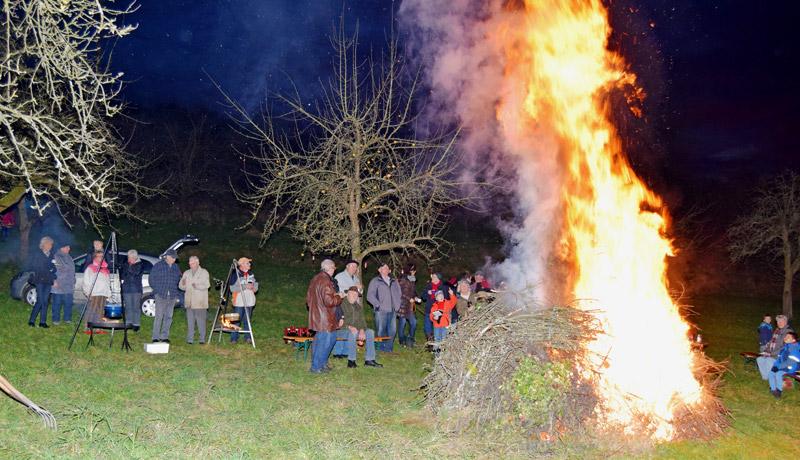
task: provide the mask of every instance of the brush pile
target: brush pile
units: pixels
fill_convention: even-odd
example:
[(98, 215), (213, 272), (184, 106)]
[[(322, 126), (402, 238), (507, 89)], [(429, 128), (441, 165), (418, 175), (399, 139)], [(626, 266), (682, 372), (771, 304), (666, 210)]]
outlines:
[[(504, 293), (490, 296), (468, 316), (450, 327), (439, 356), (435, 359), (432, 371), (423, 381), (422, 387), (426, 394), (428, 407), (437, 413), (446, 413), (450, 429), (455, 431), (476, 430), (480, 432), (515, 431), (534, 441), (553, 441), (580, 432), (582, 437), (592, 430), (591, 423), (598, 409), (595, 381), (586, 375), (599, 375), (602, 369), (580, 369), (586, 343), (603, 333), (595, 312), (564, 306), (542, 306), (526, 293)], [(678, 430), (680, 439), (709, 439), (722, 433), (727, 424), (727, 412), (715, 396), (716, 380), (722, 368), (701, 354), (697, 355), (695, 367), (696, 375), (706, 389), (704, 411), (688, 410), (679, 413)]]

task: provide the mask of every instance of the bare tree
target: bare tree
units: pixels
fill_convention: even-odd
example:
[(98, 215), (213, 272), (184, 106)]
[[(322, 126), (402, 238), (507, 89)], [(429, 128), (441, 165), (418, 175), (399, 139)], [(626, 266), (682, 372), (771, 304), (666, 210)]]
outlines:
[(107, 213), (129, 214), (130, 202), (123, 198), (131, 195), (130, 188), (139, 188), (133, 173), (139, 169), (134, 158), (123, 154), (119, 138), (107, 121), (122, 109), (114, 100), (120, 90), (122, 74), (115, 74), (108, 70), (108, 56), (102, 53), (101, 45), (113, 39), (127, 35), (135, 27), (116, 25), (120, 16), (133, 12), (133, 5), (117, 10), (106, 8), (107, 3), (96, 0), (4, 0), (0, 41), (2, 56), (0, 67), (0, 196), (23, 184), (33, 207), (41, 212), (46, 206), (67, 204), (72, 209), (84, 211), (93, 224)]
[[(309, 104), (302, 101), (296, 90), (292, 97), (277, 97), (289, 108), (285, 114), (276, 117), (267, 111), (260, 119), (253, 119), (243, 107), (229, 99), (239, 117), (240, 133), (262, 145), (259, 153), (245, 154), (246, 164), (253, 160), (258, 167), (248, 169), (249, 191), (234, 189), (240, 201), (252, 208), (252, 224), (262, 215), (266, 217), (261, 231), (263, 244), (281, 226), (288, 225), (296, 239), (304, 242), (306, 250), (313, 253), (349, 255), (360, 263), (367, 255), (381, 253), (394, 258), (415, 253), (430, 259), (441, 253), (446, 243), (441, 236), (445, 226), (445, 212), (448, 207), (466, 203), (458, 194), (457, 161), (452, 154), (455, 133), (422, 139), (415, 137), (413, 103), (418, 86), (415, 76), (404, 88), (401, 81), (402, 59), (393, 40), (380, 63), (359, 59), (356, 50), (357, 32), (351, 39), (340, 34), (332, 40), (335, 52), (333, 77), (324, 85), (322, 101)], [(293, 125), (290, 136), (278, 133), (278, 122), (288, 122)]]
[(783, 314), (792, 317), (792, 287), (793, 281), (800, 267), (800, 175), (792, 171), (787, 171), (768, 181), (763, 185), (755, 189), (753, 207), (750, 213), (737, 219), (734, 224), (728, 231), (730, 242), (728, 248), (731, 259), (737, 261), (759, 254), (765, 255), (771, 260), (783, 260)]

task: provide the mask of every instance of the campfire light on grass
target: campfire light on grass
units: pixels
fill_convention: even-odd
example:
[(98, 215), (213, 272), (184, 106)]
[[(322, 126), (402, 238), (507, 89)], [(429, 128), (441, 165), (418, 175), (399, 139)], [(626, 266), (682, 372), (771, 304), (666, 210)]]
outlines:
[(604, 7), (598, 0), (525, 0), (496, 33), (507, 59), (503, 98), (496, 114), (510, 143), (519, 143), (534, 130), (544, 134), (556, 148), (557, 161), (561, 166), (561, 201), (563, 225), (557, 254), (572, 268), (567, 283), (576, 299), (593, 299), (582, 303), (582, 308), (603, 310), (599, 318), (606, 334), (588, 344), (590, 354), (584, 369), (602, 369), (597, 381), (599, 401), (596, 412), (600, 426), (626, 433), (643, 428), (639, 424), (645, 419), (645, 430), (657, 442), (676, 439), (676, 410), (696, 405), (701, 411), (704, 390), (693, 374), (693, 357), (687, 337), (688, 325), (682, 320), (665, 284), (666, 258), (674, 251), (664, 233), (669, 219), (660, 199), (644, 185), (628, 165), (615, 129), (609, 118), (608, 91), (620, 87), (636, 98), (644, 95), (634, 87), (635, 76), (626, 72), (624, 59), (606, 48), (610, 29)]

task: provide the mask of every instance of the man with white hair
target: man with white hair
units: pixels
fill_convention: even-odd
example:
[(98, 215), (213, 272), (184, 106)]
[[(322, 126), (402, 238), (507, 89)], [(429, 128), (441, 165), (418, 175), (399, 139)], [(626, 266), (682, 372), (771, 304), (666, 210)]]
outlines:
[(778, 315), (776, 318), (776, 328), (773, 333), (771, 341), (767, 343), (766, 348), (762, 355), (756, 359), (757, 364), (763, 380), (768, 380), (769, 372), (778, 358), (781, 351), (785, 344), (785, 338), (787, 333), (794, 332), (788, 325), (788, 318), (784, 315)]
[(56, 270), (51, 253), (54, 243), (51, 237), (46, 236), (41, 238), (38, 251), (34, 251), (30, 265), (33, 272), (30, 278), (29, 282), (34, 285), (36, 291), (37, 299), (30, 316), (28, 325), (34, 327), (37, 316), (39, 316), (39, 327), (45, 328), (49, 327), (46, 322), (51, 291), (54, 286), (57, 286), (56, 277)]
[(121, 287), (122, 297), (126, 315), (126, 321), (132, 325), (134, 331), (138, 331), (140, 327), (141, 307), (141, 300), (143, 293), (142, 277), (143, 273), (143, 265), (136, 249), (130, 249), (127, 253), (127, 263), (122, 264), (120, 268), (120, 276), (122, 283)]
[(210, 278), (208, 272), (200, 266), (199, 258), (196, 256), (189, 257), (189, 265), (190, 269), (184, 272), (178, 287), (185, 292), (185, 299), (184, 303), (187, 321), (187, 343), (193, 344), (196, 324), (199, 337), (199, 343), (205, 343), (206, 325), (206, 321), (208, 306), (208, 290), (210, 287)]
[(309, 310), (308, 328), (315, 331), (310, 372), (316, 374), (328, 372), (332, 370), (328, 364), (328, 358), (336, 341), (339, 324), (336, 317), (336, 311), (344, 294), (335, 291), (333, 275), (336, 269), (333, 261), (325, 258), (321, 263), (321, 270), (311, 281), (307, 293), (306, 299)]

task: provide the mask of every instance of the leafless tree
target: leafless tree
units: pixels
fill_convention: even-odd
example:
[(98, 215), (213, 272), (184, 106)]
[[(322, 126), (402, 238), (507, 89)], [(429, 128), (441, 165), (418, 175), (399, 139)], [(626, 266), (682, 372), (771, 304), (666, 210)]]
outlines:
[(781, 260), (783, 265), (783, 314), (792, 317), (792, 287), (793, 281), (800, 267), (800, 175), (792, 171), (787, 171), (755, 189), (753, 206), (751, 212), (737, 219), (728, 232), (730, 243), (728, 248), (731, 259), (737, 261), (759, 254), (765, 255), (772, 260)]
[[(238, 199), (252, 208), (252, 224), (262, 216), (266, 218), (261, 228), (262, 244), (282, 226), (287, 225), (295, 237), (305, 243), (305, 250), (313, 253), (349, 255), (360, 263), (367, 255), (379, 253), (394, 259), (416, 253), (430, 259), (439, 255), (447, 244), (442, 238), (447, 208), (467, 202), (458, 193), (457, 159), (452, 154), (456, 133), (443, 134), (422, 139), (415, 136), (413, 106), (418, 86), (414, 76), (403, 86), (403, 61), (393, 40), (379, 63), (371, 59), (359, 60), (355, 47), (359, 36), (347, 37), (340, 32), (332, 41), (335, 51), (333, 75), (324, 87), (322, 101), (311, 104), (303, 101), (297, 91), (291, 97), (277, 96), (288, 108), (285, 114), (275, 116), (267, 110), (260, 119), (253, 119), (243, 107), (229, 100), (237, 114), (241, 134), (260, 143), (260, 152), (246, 154), (246, 163), (254, 162), (258, 168), (248, 168), (249, 191), (235, 189)], [(279, 122), (293, 125), (290, 136), (278, 132)]]
[(118, 25), (118, 19), (134, 10), (133, 4), (121, 9), (111, 9), (108, 2), (96, 0), (4, 0), (2, 10), (0, 84), (0, 196), (23, 184), (33, 207), (41, 212), (46, 207), (68, 205), (71, 209), (84, 211), (94, 225), (106, 214), (129, 214), (131, 204), (125, 197), (131, 196), (131, 188), (139, 189), (135, 173), (139, 168), (135, 158), (124, 154), (119, 138), (108, 120), (122, 111), (115, 99), (121, 88), (121, 74), (108, 70), (108, 54), (104, 54), (102, 46), (112, 40), (129, 34), (135, 27)]

